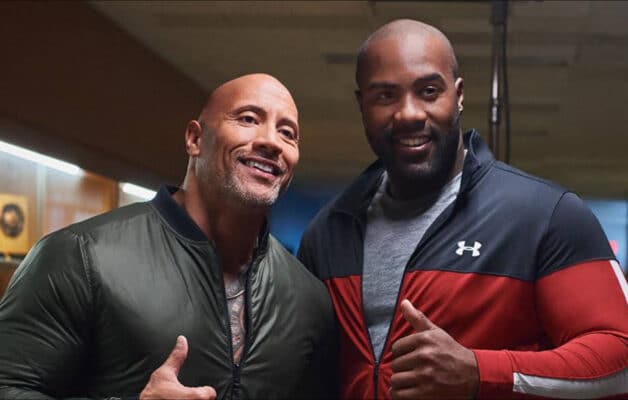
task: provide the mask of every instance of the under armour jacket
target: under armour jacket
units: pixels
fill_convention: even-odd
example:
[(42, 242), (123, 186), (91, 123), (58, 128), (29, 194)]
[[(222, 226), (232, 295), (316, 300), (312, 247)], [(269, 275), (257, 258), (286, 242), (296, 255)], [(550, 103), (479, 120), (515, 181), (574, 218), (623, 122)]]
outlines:
[(341, 376), (341, 399), (390, 398), (391, 346), (395, 341), (414, 332), (400, 314), (399, 303), (406, 297), (434, 323), (475, 354), (479, 371), (478, 398), (517, 398), (529, 395), (568, 398), (590, 398), (628, 393), (628, 291), (621, 270), (595, 217), (577, 196), (553, 184), (496, 161), (476, 130), (464, 134), (466, 153), (459, 196), (436, 220), (418, 243), (406, 266), (388, 336), (379, 363), (375, 361), (363, 313), (361, 283), (363, 247), (367, 208), (382, 179), (383, 167), (381, 161), (372, 165), (337, 199), (319, 213), (304, 234), (299, 252), (300, 260), (325, 283), (330, 293), (340, 326)]

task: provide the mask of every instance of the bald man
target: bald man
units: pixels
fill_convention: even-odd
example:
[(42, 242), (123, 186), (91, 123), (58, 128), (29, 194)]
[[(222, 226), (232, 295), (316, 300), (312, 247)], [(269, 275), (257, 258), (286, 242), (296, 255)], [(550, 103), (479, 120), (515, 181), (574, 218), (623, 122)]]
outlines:
[(475, 129), (463, 134), (460, 123), (463, 110), (464, 88), (452, 46), (439, 30), (418, 21), (398, 20), (385, 25), (368, 38), (360, 50), (356, 69), (357, 99), (368, 141), (378, 160), (316, 217), (303, 236), (298, 257), (327, 285), (340, 326), (341, 399), (461, 399), (546, 397), (586, 399), (628, 394), (628, 292), (621, 270), (595, 217), (575, 194), (495, 160)]
[(320, 398), (332, 396), (327, 374), (333, 371), (333, 310), (325, 287), (268, 233), (266, 214), (277, 197), (288, 186), (299, 157), (298, 111), (288, 90), (274, 78), (263, 73), (244, 76), (221, 85), (211, 95), (198, 120), (188, 122), (184, 141), (190, 161), (181, 188), (163, 186), (152, 201), (131, 205), (66, 228), (48, 236), (36, 244), (17, 271), (0, 305), (0, 399), (89, 397), (96, 398), (185, 399), (275, 399)]

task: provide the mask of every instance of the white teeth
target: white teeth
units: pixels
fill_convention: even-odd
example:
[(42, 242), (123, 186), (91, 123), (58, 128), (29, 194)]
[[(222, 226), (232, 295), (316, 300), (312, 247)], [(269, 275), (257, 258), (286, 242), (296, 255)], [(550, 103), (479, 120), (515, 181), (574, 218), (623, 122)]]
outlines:
[(420, 138), (401, 138), (397, 139), (398, 143), (405, 146), (419, 146), (423, 144), (428, 142), (428, 138), (422, 137)]
[(245, 164), (250, 167), (259, 169), (267, 173), (273, 173), (273, 167), (268, 165), (264, 164), (254, 161), (246, 161)]

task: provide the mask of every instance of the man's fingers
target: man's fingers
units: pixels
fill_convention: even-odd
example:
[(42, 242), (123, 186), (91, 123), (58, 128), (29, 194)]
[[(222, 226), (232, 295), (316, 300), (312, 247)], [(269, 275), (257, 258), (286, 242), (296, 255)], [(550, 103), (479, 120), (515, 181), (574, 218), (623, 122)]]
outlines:
[(215, 400), (217, 396), (216, 392), (215, 392), (214, 388), (213, 388), (209, 386), (202, 386), (204, 387), (199, 387), (193, 388), (194, 394), (195, 394), (195, 398), (205, 400)]
[(417, 363), (416, 354), (412, 351), (406, 351), (408, 352), (397, 354), (393, 353), (393, 359), (391, 365), (392, 371), (395, 373), (405, 371), (409, 371), (416, 367)]
[(421, 332), (427, 330), (432, 329), (436, 327), (424, 314), (415, 308), (409, 300), (406, 299), (402, 301), (400, 306), (403, 317), (406, 319), (417, 332)]
[(140, 400), (216, 400), (217, 396), (216, 392), (211, 386), (195, 387), (186, 387), (180, 384), (165, 383), (159, 384), (150, 384), (144, 389), (140, 395)]
[(411, 388), (407, 388), (396, 390), (398, 389), (393, 389), (390, 391), (392, 400), (415, 400), (421, 398), (427, 398), (425, 397), (420, 397), (420, 394), (415, 386)]
[(187, 339), (181, 335), (177, 337), (176, 343), (172, 351), (162, 366), (172, 369), (175, 375), (178, 375), (180, 369), (187, 357), (188, 350), (188, 346)]
[(404, 372), (400, 373), (393, 373), (391, 377), (390, 385), (392, 390), (397, 390), (405, 388), (413, 387), (417, 385), (417, 381), (416, 376), (413, 372)]

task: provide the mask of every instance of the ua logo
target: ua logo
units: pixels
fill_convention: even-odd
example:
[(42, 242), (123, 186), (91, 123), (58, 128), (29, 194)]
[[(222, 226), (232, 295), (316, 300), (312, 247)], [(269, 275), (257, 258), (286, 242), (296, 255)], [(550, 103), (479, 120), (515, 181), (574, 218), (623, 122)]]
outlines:
[(479, 250), (482, 246), (481, 242), (474, 241), (474, 245), (472, 246), (466, 246), (466, 242), (464, 241), (459, 241), (457, 244), (458, 248), (455, 252), (457, 255), (462, 256), (465, 251), (471, 251), (472, 253), (472, 257), (477, 257), (481, 254)]

